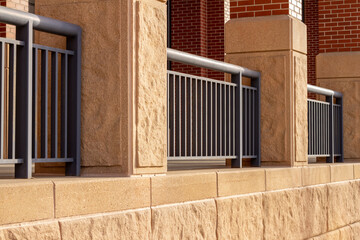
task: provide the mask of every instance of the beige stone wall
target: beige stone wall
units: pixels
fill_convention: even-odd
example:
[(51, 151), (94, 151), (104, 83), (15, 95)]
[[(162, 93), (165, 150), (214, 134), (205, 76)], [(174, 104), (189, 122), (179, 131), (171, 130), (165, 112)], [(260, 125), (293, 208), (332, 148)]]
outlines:
[[(165, 1), (151, 0), (111, 0), (107, 1), (89, 0), (66, 1), (62, 0), (37, 0), (35, 6), (37, 14), (58, 19), (80, 25), (83, 30), (82, 53), (82, 82), (81, 147), (82, 155), (81, 162), (83, 175), (106, 174), (123, 175), (165, 173), (166, 169), (166, 10)], [(37, 42), (48, 45), (65, 47), (64, 39), (55, 38), (46, 34), (36, 34)]]
[(261, 84), (261, 159), (263, 165), (287, 165), (291, 166), (307, 164), (307, 106), (306, 102), (307, 94), (306, 26), (298, 20), (288, 16), (272, 16), (264, 17), (237, 19), (230, 20), (225, 27), (225, 61), (259, 71), (262, 75)]
[(311, 166), (287, 168), (269, 168), (236, 170), (232, 169), (196, 173), (189, 172), (172, 174), (165, 176), (122, 178), (60, 178), (26, 181), (0, 180), (0, 239), (87, 239), (263, 239), (267, 240), (292, 239), (358, 239), (360, 232), (360, 164), (317, 164)]
[(360, 159), (360, 151), (359, 147), (360, 141), (360, 131), (358, 127), (360, 123), (360, 70), (358, 63), (360, 60), (360, 52), (341, 52), (337, 53), (322, 53), (317, 56), (317, 81), (319, 86), (342, 92), (344, 96), (343, 98), (344, 130), (344, 156), (345, 160)]

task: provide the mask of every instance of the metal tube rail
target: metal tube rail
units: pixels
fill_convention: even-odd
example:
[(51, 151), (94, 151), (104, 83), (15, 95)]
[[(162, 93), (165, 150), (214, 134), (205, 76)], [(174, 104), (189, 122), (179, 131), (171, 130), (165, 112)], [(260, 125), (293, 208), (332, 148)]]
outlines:
[(22, 26), (26, 25), (29, 21), (33, 22), (33, 29), (46, 32), (66, 36), (77, 36), (81, 35), (82, 30), (80, 26), (73, 24), (53, 19), (41, 16), (12, 9), (4, 7), (0, 7), (0, 22), (1, 22), (18, 26)]
[(343, 96), (343, 94), (339, 92), (324, 88), (308, 84), (307, 83), (307, 88), (308, 92), (314, 93), (327, 96), (332, 96), (336, 98), (342, 98)]
[(253, 78), (259, 78), (261, 73), (246, 68), (231, 64), (211, 59), (184, 52), (168, 48), (167, 49), (167, 57), (169, 61), (173, 61), (187, 64), (195, 66), (231, 74), (241, 74), (246, 77)]

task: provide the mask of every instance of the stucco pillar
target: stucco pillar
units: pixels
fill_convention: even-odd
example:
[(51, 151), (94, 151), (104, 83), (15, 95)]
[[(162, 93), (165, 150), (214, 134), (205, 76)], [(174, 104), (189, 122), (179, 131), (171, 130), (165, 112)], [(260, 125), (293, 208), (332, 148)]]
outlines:
[(360, 58), (360, 52), (335, 52), (333, 53), (322, 53), (317, 56), (316, 60), (317, 78), (317, 82), (319, 86), (338, 91), (343, 93), (343, 107), (344, 139), (344, 158), (346, 161), (353, 160), (360, 160), (360, 128), (359, 130), (360, 122), (360, 70), (359, 66)]
[(236, 19), (230, 20), (225, 26), (225, 43), (226, 61), (235, 64), (260, 71), (262, 75), (261, 84), (261, 161), (263, 166), (274, 165), (294, 166), (307, 164), (308, 135), (307, 130), (307, 55), (306, 26), (299, 20), (287, 15)]
[[(37, 0), (35, 4), (36, 14), (46, 16), (80, 25), (83, 30), (82, 73), (81, 154), (82, 175), (123, 175), (154, 174), (166, 172), (166, 65), (166, 0), (110, 0), (106, 1), (92, 0)], [(53, 46), (65, 46), (63, 39), (41, 33), (36, 35), (37, 42)]]

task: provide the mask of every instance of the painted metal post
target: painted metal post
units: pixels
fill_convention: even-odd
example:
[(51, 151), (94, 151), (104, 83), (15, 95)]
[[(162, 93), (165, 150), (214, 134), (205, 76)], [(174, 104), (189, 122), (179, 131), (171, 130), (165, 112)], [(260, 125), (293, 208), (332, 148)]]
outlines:
[(81, 30), (76, 36), (68, 37), (67, 40), (67, 49), (74, 51), (74, 56), (69, 56), (68, 65), (69, 63), (68, 72), (69, 70), (68, 85), (68, 124), (68, 154), (74, 158), (74, 162), (66, 162), (66, 175), (71, 176), (80, 176), (80, 163), (81, 159), (80, 148), (81, 124)]
[(255, 152), (257, 156), (256, 158), (251, 160), (251, 165), (253, 166), (260, 167), (261, 165), (261, 117), (260, 112), (261, 114), (261, 78), (260, 76), (257, 78), (252, 79), (251, 84), (251, 85), (257, 89), (255, 95), (256, 102), (255, 107), (255, 117), (254, 121), (255, 127)]
[(344, 126), (343, 119), (343, 97), (336, 99), (336, 103), (340, 105), (340, 123), (339, 121), (340, 127), (340, 152), (341, 156), (340, 157), (339, 162), (344, 162), (344, 145), (343, 141), (344, 131), (343, 124)]
[(16, 36), (17, 40), (24, 41), (24, 46), (18, 48), (17, 55), (17, 84), (22, 87), (17, 87), (16, 100), (16, 158), (23, 159), (23, 163), (15, 165), (15, 178), (32, 178), (32, 103), (32, 73), (33, 55), (32, 57), (33, 49), (33, 23), (30, 19), (26, 25), (16, 27)]
[(235, 103), (235, 153), (237, 158), (232, 160), (231, 166), (234, 168), (241, 168), (242, 166), (242, 151), (243, 135), (242, 137), (243, 131), (243, 111), (243, 106), (242, 85), (242, 74), (241, 72), (238, 74), (232, 74), (231, 77), (232, 82), (237, 84), (236, 89), (236, 91), (235, 96), (236, 94)]
[(334, 112), (334, 96), (332, 95), (326, 97), (326, 101), (329, 102), (329, 154), (330, 156), (326, 158), (326, 162), (329, 163), (334, 163)]

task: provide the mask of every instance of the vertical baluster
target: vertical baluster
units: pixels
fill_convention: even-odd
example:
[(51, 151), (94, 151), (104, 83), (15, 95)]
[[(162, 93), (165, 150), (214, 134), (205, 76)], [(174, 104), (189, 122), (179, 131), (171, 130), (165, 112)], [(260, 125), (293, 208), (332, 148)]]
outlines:
[(4, 105), (5, 97), (5, 45), (6, 47), (5, 42), (0, 42), (0, 58), (1, 56), (0, 63), (0, 69), (1, 73), (0, 74), (1, 88), (0, 101), (1, 107), (0, 111), (1, 116), (0, 123), (1, 124), (0, 131), (1, 131), (0, 136), (0, 145), (1, 143), (0, 150), (0, 157), (2, 161), (4, 158), (4, 113), (5, 103)]
[(58, 53), (56, 52), (52, 52), (51, 55), (51, 65), (52, 63), (51, 70), (51, 122), (51, 157), (56, 159), (57, 157), (58, 159), (58, 73), (59, 75), (58, 66)]
[(13, 44), (15, 45), (10, 45), (9, 62), (9, 128), (8, 149), (9, 154), (10, 152), (10, 157), (15, 160), (15, 139), (16, 129), (15, 125), (16, 117), (16, 71), (17, 45)]
[(33, 115), (32, 130), (32, 139), (33, 137), (32, 144), (32, 150), (33, 154), (32, 157), (36, 160), (38, 156), (37, 152), (38, 140), (38, 130), (37, 132), (38, 126), (37, 128), (38, 122), (38, 114), (37, 116), (38, 108), (38, 96), (37, 92), (38, 88), (38, 49), (34, 47), (33, 52), (33, 110), (32, 117)]
[(41, 156), (46, 160), (48, 157), (48, 51), (46, 50), (42, 50), (41, 53), (41, 137)]

